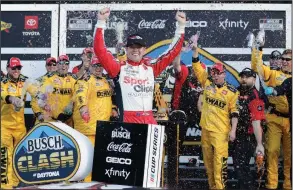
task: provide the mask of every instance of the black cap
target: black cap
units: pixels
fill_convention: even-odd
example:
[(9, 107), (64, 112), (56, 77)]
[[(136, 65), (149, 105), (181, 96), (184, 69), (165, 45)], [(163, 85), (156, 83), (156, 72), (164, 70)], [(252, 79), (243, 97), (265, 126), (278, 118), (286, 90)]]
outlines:
[(279, 51), (275, 50), (272, 52), (271, 53), (271, 54), (269, 58), (272, 59), (280, 59), (281, 57), (281, 53)]
[(249, 77), (253, 77), (256, 78), (256, 74), (252, 69), (248, 68), (244, 68), (239, 74), (240, 77), (244, 75), (245, 76)]
[(142, 36), (138, 34), (132, 34), (134, 35), (130, 35), (127, 39), (127, 42), (126, 47), (128, 47), (135, 44), (140, 45), (144, 47), (146, 46), (146, 44)]

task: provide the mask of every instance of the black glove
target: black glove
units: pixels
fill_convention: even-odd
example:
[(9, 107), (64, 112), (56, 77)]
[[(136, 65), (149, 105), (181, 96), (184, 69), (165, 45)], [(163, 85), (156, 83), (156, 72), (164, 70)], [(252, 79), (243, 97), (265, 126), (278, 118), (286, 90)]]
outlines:
[(58, 121), (64, 122), (68, 120), (72, 115), (69, 115), (62, 113), (58, 115), (57, 120), (60, 120)]

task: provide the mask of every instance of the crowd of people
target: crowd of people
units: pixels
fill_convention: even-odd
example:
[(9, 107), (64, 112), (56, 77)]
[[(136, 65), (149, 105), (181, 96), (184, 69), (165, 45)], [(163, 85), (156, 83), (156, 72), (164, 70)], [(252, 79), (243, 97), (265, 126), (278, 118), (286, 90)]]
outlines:
[[(146, 48), (146, 42), (142, 35), (136, 34), (128, 36), (124, 51), (115, 57), (106, 49), (103, 33), (111, 11), (107, 8), (99, 11), (95, 32), (93, 48), (85, 48), (81, 55), (82, 63), (69, 72), (70, 61), (68, 55), (61, 55), (57, 58), (51, 57), (46, 60), (46, 74), (40, 77), (33, 83), (29, 82), (28, 78), (21, 74), (22, 65), (20, 58), (12, 57), (7, 62), (7, 75), (1, 74), (1, 153), (6, 152), (8, 165), (6, 175), (1, 180), (1, 188), (7, 188), (16, 187), (19, 182), (12, 169), (12, 155), (14, 148), (26, 133), (24, 118), (24, 104), (26, 91), (32, 96), (31, 105), (36, 119), (35, 123), (57, 121), (63, 122), (87, 136), (95, 146), (96, 121), (108, 121), (112, 119), (130, 123), (158, 124), (153, 115), (153, 104), (155, 79), (167, 66), (172, 65), (175, 71), (175, 83), (170, 113), (175, 110), (182, 110), (186, 115), (189, 123), (199, 123), (202, 130), (201, 138), (204, 163), (207, 172), (209, 189), (222, 189), (226, 188), (227, 174), (228, 144), (230, 140), (235, 146), (233, 161), (239, 182), (244, 189), (251, 189), (255, 187), (254, 180), (251, 176), (249, 163), (251, 156), (256, 155), (260, 158), (265, 157), (266, 161), (267, 178), (266, 187), (270, 189), (276, 189), (278, 185), (278, 160), (281, 144), (283, 148), (284, 170), (284, 189), (291, 189), (291, 121), (292, 116), (291, 107), (291, 87), (292, 52), (289, 48), (282, 53), (276, 51), (272, 52), (270, 59), (270, 66), (263, 65), (262, 52), (265, 43), (263, 36), (257, 36), (251, 53), (251, 68), (245, 68), (239, 73), (240, 79), (240, 86), (236, 88), (225, 81), (227, 68), (221, 63), (215, 63), (208, 73), (205, 65), (199, 61), (197, 40), (191, 44), (193, 52), (192, 67), (186, 67), (180, 60), (180, 53), (183, 47), (186, 16), (184, 12), (177, 11), (175, 18), (178, 23), (176, 28), (175, 35), (169, 49), (156, 59), (145, 58)], [(255, 86), (257, 75), (264, 81), (262, 94)], [(84, 181), (91, 182), (91, 174)], [(107, 76), (102, 73), (105, 69)]]

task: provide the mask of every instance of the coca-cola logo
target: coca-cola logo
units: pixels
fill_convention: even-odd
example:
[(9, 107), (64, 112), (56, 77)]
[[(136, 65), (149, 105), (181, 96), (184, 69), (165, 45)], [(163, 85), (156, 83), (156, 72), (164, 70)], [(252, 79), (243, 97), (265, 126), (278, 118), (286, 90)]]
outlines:
[(165, 28), (165, 24), (167, 20), (157, 19), (153, 21), (147, 21), (144, 19), (140, 21), (138, 25), (138, 28), (141, 29), (145, 28), (146, 29), (163, 29)]
[(109, 143), (107, 147), (107, 151), (121, 152), (126, 153), (131, 153), (131, 146), (133, 145), (132, 143), (128, 143), (116, 144), (114, 142), (110, 142), (112, 143)]

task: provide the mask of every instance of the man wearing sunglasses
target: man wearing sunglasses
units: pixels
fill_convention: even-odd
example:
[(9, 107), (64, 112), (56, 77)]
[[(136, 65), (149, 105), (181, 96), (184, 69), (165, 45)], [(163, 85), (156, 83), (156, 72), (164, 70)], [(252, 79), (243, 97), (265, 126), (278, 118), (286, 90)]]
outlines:
[(1, 173), (1, 188), (11, 188), (17, 186), (19, 182), (17, 177), (15, 175), (12, 166), (12, 157), (14, 148), (18, 143), (22, 139), (26, 133), (26, 130), (24, 116), (24, 102), (27, 96), (23, 96), (23, 93), (29, 92), (32, 97), (36, 94), (37, 89), (27, 81), (28, 79), (27, 77), (21, 74), (22, 65), (20, 59), (16, 57), (11, 57), (7, 62), (7, 75), (2, 79), (1, 84), (1, 156), (1, 164), (5, 164), (4, 165), (6, 172)]
[[(48, 78), (48, 74), (49, 75), (57, 70), (57, 62), (56, 58), (52, 57), (50, 57), (46, 59), (46, 63), (45, 67), (47, 72), (46, 73), (46, 74), (36, 79), (40, 84), (44, 83)], [(38, 104), (38, 95), (34, 97), (33, 96), (31, 102), (31, 106), (35, 116), (33, 123), (36, 124), (40, 122), (44, 122), (44, 115), (42, 110)]]
[(172, 61), (180, 52), (184, 39), (184, 35), (186, 20), (185, 13), (178, 11), (175, 18), (178, 22), (178, 26), (176, 28), (175, 36), (168, 50), (156, 59), (150, 60), (143, 57), (146, 52), (146, 43), (141, 35), (137, 34), (130, 35), (127, 39), (126, 49), (127, 61), (119, 63), (113, 56), (111, 53), (107, 52), (105, 45), (103, 32), (106, 27), (106, 21), (110, 15), (110, 8), (104, 8), (98, 12), (98, 21), (95, 28), (94, 49), (95, 54), (99, 59), (101, 63), (111, 78), (116, 78), (115, 91), (122, 94), (116, 102), (121, 104), (118, 107), (122, 121), (130, 123), (136, 123), (157, 124), (152, 112), (153, 104), (154, 80)]
[[(109, 121), (112, 111), (112, 100), (111, 98), (112, 94), (112, 90), (107, 80), (103, 75), (103, 68), (99, 61), (97, 57), (93, 57), (89, 68), (91, 74), (84, 78), (77, 81), (74, 88), (74, 105), (75, 103), (73, 114), (74, 128), (85, 135), (89, 138), (93, 146), (95, 145), (96, 124), (97, 120), (100, 121)], [(91, 174), (85, 178), (85, 182), (91, 182)]]
[(275, 50), (272, 52), (271, 53), (271, 54), (269, 58), (270, 69), (273, 70), (279, 70), (281, 67), (282, 62), (281, 59), (281, 53), (279, 51)]
[(48, 122), (58, 120), (63, 122), (73, 127), (72, 119), (71, 118), (72, 114), (73, 102), (72, 98), (73, 98), (74, 85), (76, 81), (76, 76), (68, 72), (70, 62), (68, 55), (60, 55), (57, 60), (57, 72), (52, 72), (46, 76), (49, 77), (42, 83), (40, 95), (41, 97), (45, 98), (42, 103), (41, 107), (43, 111), (44, 117), (44, 121)]
[[(281, 141), (282, 141), (283, 152), (284, 158), (284, 176), (283, 189), (291, 189), (291, 178), (290, 174), (291, 160), (291, 144), (289, 112), (289, 107), (287, 98), (283, 95), (284, 96), (269, 96), (268, 99), (269, 101), (266, 105), (266, 118), (267, 122), (266, 143), (267, 167), (267, 179), (266, 188), (271, 189), (276, 189), (278, 186), (278, 160), (280, 151)], [(262, 61), (263, 48), (264, 42), (264, 38), (260, 38), (262, 46), (257, 49), (255, 48), (252, 49), (251, 64), (251, 68), (263, 77), (266, 86), (273, 87), (280, 86), (286, 79), (291, 77), (292, 63), (292, 50), (288, 49), (283, 52), (281, 58), (281, 70), (272, 70), (269, 66), (265, 66)]]
[(192, 61), (192, 67), (197, 78), (204, 89), (202, 97), (202, 103), (200, 125), (202, 129), (201, 137), (201, 141), (204, 163), (208, 177), (209, 189), (223, 189), (226, 187), (227, 177), (228, 144), (228, 141), (234, 141), (236, 137), (236, 129), (238, 121), (238, 116), (239, 114), (237, 102), (238, 98), (238, 91), (231, 85), (225, 81), (226, 73), (226, 67), (221, 63), (215, 63), (211, 69), (211, 80), (208, 76), (208, 74), (199, 61), (198, 53), (196, 51), (196, 47), (192, 47), (194, 51)]
[(93, 56), (93, 49), (90, 47), (84, 49), (81, 56), (82, 62), (81, 64), (76, 66), (72, 69), (72, 73), (76, 75), (78, 77), (76, 78), (81, 78), (86, 72), (87, 71), (89, 70), (91, 60)]

